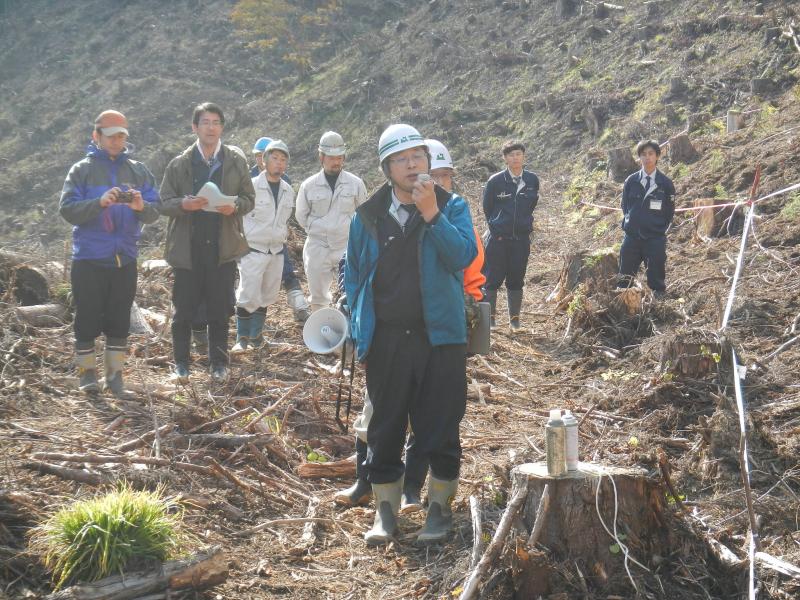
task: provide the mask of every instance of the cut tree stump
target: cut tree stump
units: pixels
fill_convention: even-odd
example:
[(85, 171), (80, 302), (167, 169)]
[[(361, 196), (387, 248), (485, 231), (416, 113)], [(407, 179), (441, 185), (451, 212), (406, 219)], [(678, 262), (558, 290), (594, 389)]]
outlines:
[(705, 198), (695, 199), (693, 205), (696, 207), (709, 207), (695, 212), (695, 233), (698, 238), (704, 240), (721, 236), (727, 231), (726, 226), (726, 221), (730, 218), (733, 213), (734, 207), (729, 206), (720, 208), (714, 208), (718, 204), (728, 203), (726, 199)]
[(68, 316), (68, 310), (64, 305), (56, 303), (45, 304), (16, 307), (15, 312), (19, 319), (30, 325), (37, 327), (57, 327), (63, 325)]
[(612, 179), (617, 182), (624, 182), (627, 176), (636, 171), (639, 167), (632, 155), (630, 148), (626, 147), (615, 148), (608, 151), (608, 172)]
[(667, 337), (658, 345), (661, 353), (660, 360), (662, 372), (670, 372), (677, 376), (691, 379), (700, 378), (712, 373), (716, 373), (719, 367), (729, 365), (730, 361), (730, 344), (717, 336), (714, 332), (697, 329), (697, 330), (682, 331)]
[(560, 577), (554, 565), (563, 561), (585, 565), (584, 575), (590, 588), (601, 589), (616, 575), (625, 576), (623, 561), (624, 552), (603, 525), (613, 532), (615, 508), (617, 513), (617, 536), (630, 551), (629, 565), (632, 571), (640, 570), (634, 560), (649, 568), (650, 559), (655, 554), (668, 555), (673, 542), (669, 528), (665, 493), (658, 481), (647, 477), (645, 470), (634, 468), (625, 468), (581, 462), (578, 470), (559, 477), (548, 476), (546, 462), (522, 464), (512, 470), (513, 489), (527, 488), (527, 498), (519, 514), (529, 533), (533, 529), (544, 488), (548, 485), (549, 501), (538, 543), (548, 551), (548, 557), (518, 539), (516, 552), (512, 553), (512, 570), (517, 598), (533, 598), (549, 593), (551, 576)]
[(16, 301), (24, 306), (35, 305), (45, 303), (50, 299), (52, 286), (65, 278), (64, 265), (57, 262), (44, 262), (40, 264), (33, 264), (30, 257), (15, 253), (0, 250), (0, 293), (3, 293), (10, 288)]
[(559, 303), (557, 310), (566, 310), (568, 304), (579, 285), (583, 284), (583, 294), (591, 294), (599, 290), (608, 290), (614, 286), (618, 270), (618, 261), (616, 255), (612, 252), (596, 252), (592, 253), (582, 250), (565, 257), (564, 262), (557, 286), (550, 295), (549, 300), (554, 300)]
[(688, 164), (695, 161), (698, 157), (698, 153), (692, 144), (688, 135), (684, 133), (670, 138), (669, 143), (669, 156), (672, 164), (683, 163)]
[(112, 576), (93, 583), (75, 585), (46, 596), (46, 600), (129, 600), (160, 592), (162, 597), (170, 597), (170, 593), (185, 590), (204, 590), (225, 582), (228, 576), (228, 566), (226, 556), (217, 548), (209, 553), (196, 555), (188, 559), (169, 561), (154, 570), (128, 573), (123, 576)]

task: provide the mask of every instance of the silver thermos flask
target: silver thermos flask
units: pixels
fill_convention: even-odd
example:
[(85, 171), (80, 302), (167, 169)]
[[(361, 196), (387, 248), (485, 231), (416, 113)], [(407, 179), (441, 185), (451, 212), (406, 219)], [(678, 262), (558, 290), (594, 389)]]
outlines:
[(577, 420), (570, 410), (565, 410), (562, 419), (566, 429), (566, 461), (568, 471), (574, 471), (578, 470), (579, 454), (578, 424)]
[(561, 413), (560, 409), (550, 409), (550, 416), (545, 428), (546, 455), (548, 475), (553, 476), (559, 476), (567, 473), (566, 456), (566, 427), (561, 417)]

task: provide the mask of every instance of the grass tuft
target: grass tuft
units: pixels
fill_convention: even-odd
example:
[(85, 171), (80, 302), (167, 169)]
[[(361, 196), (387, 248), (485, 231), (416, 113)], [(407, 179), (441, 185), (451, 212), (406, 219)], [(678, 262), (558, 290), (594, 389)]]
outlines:
[(176, 556), (180, 550), (185, 538), (181, 532), (182, 510), (174, 498), (164, 498), (162, 488), (155, 491), (136, 491), (124, 482), (114, 491), (92, 499), (75, 502), (61, 509), (34, 531), (31, 547), (42, 554), (45, 566), (52, 571), (55, 590), (78, 581), (89, 582)]

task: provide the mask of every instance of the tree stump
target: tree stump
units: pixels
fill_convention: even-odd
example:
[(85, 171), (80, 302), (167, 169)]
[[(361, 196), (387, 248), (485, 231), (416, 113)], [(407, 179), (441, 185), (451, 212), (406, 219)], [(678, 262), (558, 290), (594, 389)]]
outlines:
[(668, 337), (659, 344), (661, 370), (680, 377), (695, 379), (703, 377), (711, 373), (716, 373), (719, 367), (730, 365), (730, 343), (718, 338), (714, 332), (697, 329), (693, 330), (683, 331)]
[(732, 215), (734, 207), (728, 206), (720, 208), (716, 208), (717, 204), (727, 203), (727, 201), (713, 198), (701, 198), (695, 200), (693, 204), (696, 207), (708, 207), (700, 210), (695, 213), (695, 233), (698, 238), (702, 240), (706, 240), (723, 235), (726, 231), (726, 222)]
[(726, 132), (729, 134), (736, 132), (744, 126), (744, 116), (739, 109), (729, 109), (727, 113), (726, 124)]
[(543, 514), (543, 525), (538, 542), (548, 550), (550, 560), (545, 560), (541, 552), (518, 541), (518, 549), (512, 556), (512, 570), (517, 598), (533, 598), (550, 592), (550, 575), (557, 575), (552, 565), (563, 561), (576, 562), (587, 567), (583, 571), (590, 588), (601, 590), (618, 575), (624, 576), (623, 551), (615, 539), (607, 533), (602, 523), (613, 533), (615, 508), (617, 512), (616, 535), (629, 550), (632, 558), (648, 567), (653, 554), (666, 555), (673, 543), (668, 525), (665, 493), (658, 481), (648, 478), (643, 469), (617, 467), (579, 462), (579, 469), (559, 477), (549, 477), (545, 461), (520, 465), (512, 470), (513, 487), (515, 491), (521, 487), (527, 488), (528, 494), (520, 515), (527, 530), (532, 531), (544, 486), (548, 485), (549, 507)]
[(588, 295), (600, 290), (608, 290), (613, 286), (618, 272), (618, 263), (616, 255), (612, 252), (596, 252), (580, 251), (565, 257), (564, 262), (557, 286), (550, 295), (549, 300), (554, 300), (559, 303), (557, 310), (566, 310), (566, 303), (568, 304), (578, 286), (583, 284), (583, 293)]
[(688, 164), (695, 161), (698, 157), (698, 154), (691, 142), (688, 134), (679, 134), (669, 139), (669, 156), (672, 164), (683, 163)]
[(608, 171), (612, 179), (617, 182), (623, 182), (627, 176), (636, 171), (639, 167), (632, 155), (630, 148), (625, 147), (608, 150)]
[(773, 87), (773, 80), (766, 78), (755, 78), (750, 80), (750, 90), (752, 94), (757, 95), (763, 95), (768, 94), (772, 91)]

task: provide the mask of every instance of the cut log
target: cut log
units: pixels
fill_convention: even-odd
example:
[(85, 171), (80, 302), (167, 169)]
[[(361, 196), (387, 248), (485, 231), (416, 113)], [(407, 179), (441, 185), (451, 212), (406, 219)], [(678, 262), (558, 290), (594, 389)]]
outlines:
[(68, 310), (64, 305), (56, 303), (44, 304), (17, 307), (15, 311), (18, 318), (26, 323), (35, 327), (58, 327), (64, 324), (68, 316)]
[(306, 479), (339, 478), (353, 478), (356, 474), (356, 467), (355, 460), (351, 459), (323, 463), (317, 462), (307, 462), (300, 464), (297, 468), (297, 475), (302, 478)]
[(695, 161), (698, 157), (698, 153), (692, 144), (688, 135), (684, 133), (670, 138), (669, 143), (669, 157), (672, 164), (683, 163), (688, 164)]
[(726, 132), (729, 134), (736, 132), (744, 126), (744, 116), (740, 110), (736, 109), (729, 109), (727, 113), (726, 122)]
[[(625, 577), (622, 556), (628, 548), (630, 569), (637, 570), (636, 565), (647, 567), (652, 554), (664, 555), (674, 545), (667, 523), (667, 509), (664, 491), (657, 481), (647, 477), (645, 470), (634, 468), (624, 468), (579, 462), (579, 470), (557, 477), (548, 476), (546, 462), (521, 464), (512, 470), (513, 488), (527, 488), (528, 494), (520, 515), (529, 532), (534, 526), (541, 499), (547, 486), (550, 501), (541, 526), (540, 544), (550, 552), (550, 564), (566, 561), (586, 565), (593, 577), (589, 578), (589, 585), (599, 591), (621, 571)], [(539, 594), (548, 588), (547, 577), (555, 573), (539, 560), (525, 560), (537, 552), (535, 548), (524, 547), (512, 555), (512, 570), (516, 589), (523, 585), (530, 586), (534, 580)], [(614, 518), (617, 514), (616, 539), (606, 531), (615, 532)], [(530, 578), (529, 569), (536, 569), (536, 578)], [(516, 597), (536, 597), (525, 594)]]
[(30, 256), (4, 251), (0, 251), (0, 294), (10, 289), (17, 302), (24, 306), (46, 303), (50, 299), (52, 286), (64, 279), (64, 266), (57, 262), (42, 262), (36, 265)]
[(729, 206), (720, 208), (714, 208), (718, 204), (727, 203), (727, 200), (708, 198), (701, 198), (695, 200), (693, 204), (696, 207), (708, 207), (700, 210), (695, 213), (695, 232), (697, 237), (702, 240), (706, 240), (724, 235), (727, 232), (726, 223), (733, 213), (734, 207)]
[(750, 80), (750, 90), (752, 94), (757, 95), (764, 95), (768, 94), (772, 91), (774, 87), (774, 83), (771, 79), (765, 78), (755, 78)]
[(185, 590), (204, 590), (225, 582), (228, 576), (228, 563), (226, 557), (218, 548), (207, 554), (199, 554), (187, 559), (166, 562), (157, 569), (130, 573), (109, 577), (93, 583), (82, 584), (70, 587), (46, 596), (46, 600), (127, 600), (158, 592), (165, 592), (168, 598), (170, 593)]
[(662, 372), (669, 372), (679, 377), (695, 379), (717, 372), (718, 366), (729, 365), (730, 361), (730, 344), (716, 336), (713, 332), (701, 330), (681, 331), (668, 337), (659, 344), (661, 354), (660, 359)]
[(591, 294), (599, 290), (610, 290), (614, 285), (618, 270), (618, 261), (616, 256), (613, 252), (605, 251), (591, 253), (587, 251), (580, 251), (574, 254), (566, 256), (564, 262), (557, 286), (549, 298), (559, 303), (557, 310), (566, 310), (569, 303), (579, 285), (583, 284), (583, 294)]
[(608, 171), (611, 178), (617, 182), (623, 182), (627, 176), (636, 171), (639, 167), (632, 155), (630, 148), (626, 147), (615, 148), (608, 151)]
[(688, 87), (684, 79), (680, 77), (670, 77), (669, 93), (670, 97), (680, 97), (687, 91)]

